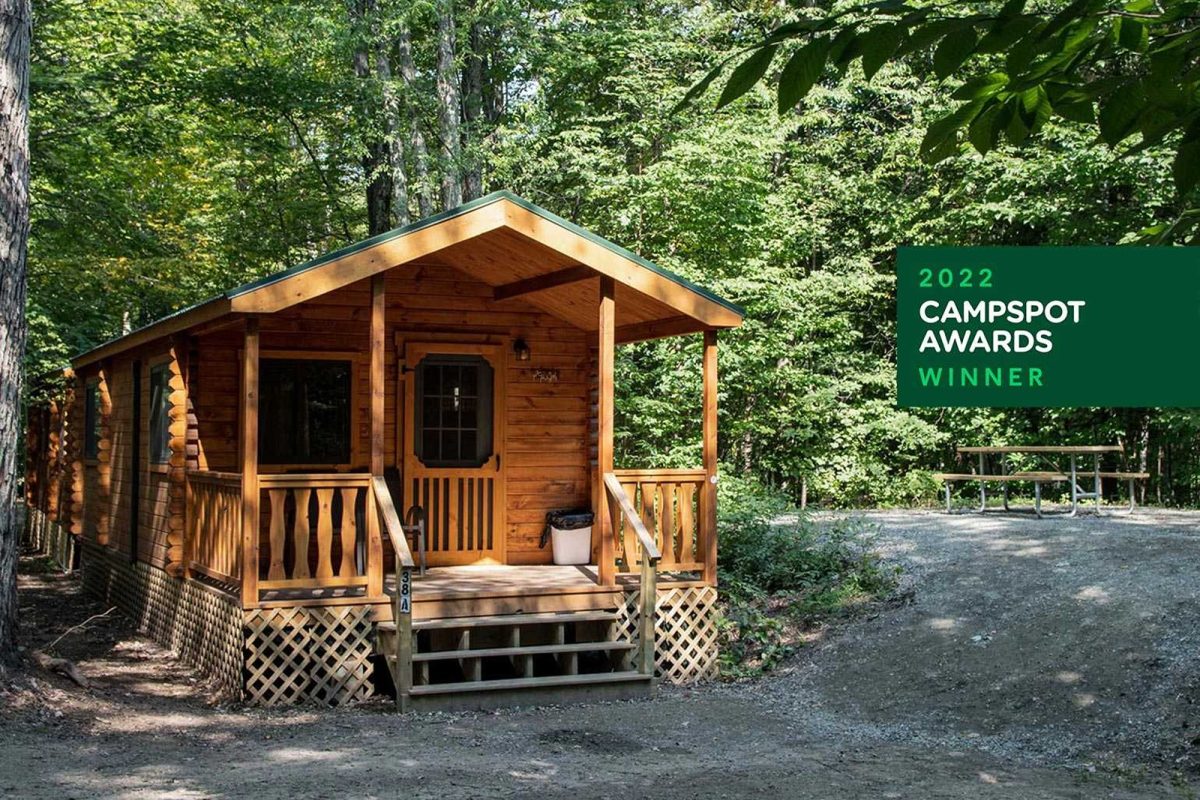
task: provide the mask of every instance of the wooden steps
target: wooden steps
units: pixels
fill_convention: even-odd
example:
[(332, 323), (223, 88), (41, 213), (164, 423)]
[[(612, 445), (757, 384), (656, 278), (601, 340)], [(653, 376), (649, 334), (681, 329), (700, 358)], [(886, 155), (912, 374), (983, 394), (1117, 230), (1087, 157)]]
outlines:
[[(430, 619), (413, 621), (413, 631), (430, 630), (442, 630), (520, 625), (532, 625), (552, 623), (572, 623), (588, 621), (615, 621), (616, 613), (612, 611), (579, 611), (581, 612), (541, 613)], [(395, 631), (395, 622), (383, 622), (378, 625), (379, 631)]]
[[(654, 690), (654, 678), (633, 668), (637, 645), (619, 638), (617, 611), (584, 609), (580, 611), (438, 618), (412, 622), (412, 686), (400, 706), (420, 710), (457, 710), (647, 696)], [(398, 627), (390, 621), (377, 624), (377, 650), (384, 656), (394, 681), (399, 673)]]
[(418, 686), (414, 686), (412, 692), (413, 696), (421, 696), (489, 691), (507, 691), (532, 688), (566, 687), (599, 684), (603, 683), (640, 682), (648, 683), (651, 679), (631, 670), (626, 671), (581, 675), (464, 682)]
[(559, 644), (490, 648), (467, 650), (440, 651), (414, 654), (414, 662), (471, 658), (478, 658), (523, 655), (594, 652), (631, 651), (637, 648), (635, 644), (628, 642), (610, 642), (606, 641), (569, 644)]

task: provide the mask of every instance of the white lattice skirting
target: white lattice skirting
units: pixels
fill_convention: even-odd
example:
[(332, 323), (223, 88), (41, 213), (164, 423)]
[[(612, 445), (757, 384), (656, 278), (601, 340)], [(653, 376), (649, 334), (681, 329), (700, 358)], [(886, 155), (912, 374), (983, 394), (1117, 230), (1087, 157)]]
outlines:
[(61, 568), (69, 571), (75, 567), (78, 548), (75, 537), (71, 535), (65, 526), (53, 520), (42, 510), (25, 506), (25, 542), (28, 547), (38, 553), (48, 556)]
[[(714, 586), (661, 588), (657, 590), (655, 658), (656, 675), (667, 682), (677, 685), (688, 685), (716, 677), (718, 668), (717, 613), (717, 591)], [(640, 617), (640, 591), (635, 589), (626, 593), (624, 606), (618, 610), (619, 635), (624, 640), (636, 643), (638, 639), (638, 621)]]
[(175, 651), (181, 660), (196, 668), (202, 677), (211, 681), (218, 696), (231, 701), (242, 697), (243, 638), (242, 633), (243, 613), (236, 601), (215, 589), (194, 581), (187, 581), (169, 576), (166, 572), (143, 563), (131, 563), (128, 558), (88, 542), (84, 542), (82, 556), (83, 585), (86, 591), (116, 606), (156, 642)]

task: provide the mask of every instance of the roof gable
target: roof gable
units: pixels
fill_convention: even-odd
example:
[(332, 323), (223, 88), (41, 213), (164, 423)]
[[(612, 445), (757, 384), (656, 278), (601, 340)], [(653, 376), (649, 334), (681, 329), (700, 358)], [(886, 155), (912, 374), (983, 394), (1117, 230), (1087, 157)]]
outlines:
[[(605, 275), (613, 279), (618, 291), (618, 308), (623, 292), (631, 309), (640, 303), (642, 318), (632, 328), (654, 335), (739, 326), (745, 313), (740, 307), (626, 249), (507, 191), (497, 191), (455, 208), (356, 243), (225, 292), (74, 358), (77, 366), (230, 313), (264, 314), (277, 312), (387, 270), (442, 253), (470, 251), (473, 242), (501, 247), (505, 241), (520, 240), (531, 247), (522, 264), (550, 264), (549, 270), (515, 282), (530, 292), (524, 299), (552, 313), (564, 311), (567, 288), (554, 282), (560, 275), (563, 283)], [(487, 274), (487, 258), (479, 258), (474, 275), (502, 291), (515, 289), (511, 278)]]

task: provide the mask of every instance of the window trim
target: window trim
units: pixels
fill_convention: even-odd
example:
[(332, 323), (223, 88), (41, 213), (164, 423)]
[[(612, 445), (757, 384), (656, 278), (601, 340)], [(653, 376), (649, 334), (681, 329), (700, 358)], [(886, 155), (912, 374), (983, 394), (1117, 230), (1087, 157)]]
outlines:
[[(104, 426), (100, 400), (100, 376), (85, 380), (83, 402), (84, 406), (83, 421), (84, 432), (82, 454), (85, 465), (96, 465), (100, 463), (101, 444), (104, 438)], [(94, 391), (95, 402), (92, 406), (94, 418), (89, 425), (88, 405)], [(94, 448), (95, 452), (91, 453), (90, 440), (95, 430)]]
[[(146, 385), (144, 389), (147, 407), (147, 412), (145, 416), (146, 434), (146, 466), (149, 472), (168, 472), (170, 468), (170, 460), (173, 454), (170, 447), (170, 411), (173, 406), (170, 400), (170, 382), (172, 375), (171, 367), (173, 360), (169, 355), (161, 358), (152, 360), (146, 365), (145, 374)], [(167, 377), (166, 384), (164, 417), (166, 445), (166, 460), (158, 460), (154, 451), (155, 432), (153, 423), (155, 410), (153, 404), (154, 377), (156, 372), (165, 372)]]
[[(304, 469), (310, 470), (347, 471), (363, 465), (360, 429), (361, 415), (359, 390), (363, 367), (370, 355), (359, 351), (319, 351), (284, 349), (261, 349), (259, 355), (260, 370), (259, 377), (261, 385), (261, 361), (269, 360), (349, 361), (351, 366), (350, 389), (350, 435), (349, 462), (340, 463), (313, 462), (309, 463), (266, 464), (259, 462), (258, 471), (261, 475), (291, 472)], [(242, 456), (242, 443), (239, 436), (238, 448), (239, 464)], [(238, 362), (242, 362), (243, 351), (238, 349)], [(239, 374), (239, 385), (245, 377)]]

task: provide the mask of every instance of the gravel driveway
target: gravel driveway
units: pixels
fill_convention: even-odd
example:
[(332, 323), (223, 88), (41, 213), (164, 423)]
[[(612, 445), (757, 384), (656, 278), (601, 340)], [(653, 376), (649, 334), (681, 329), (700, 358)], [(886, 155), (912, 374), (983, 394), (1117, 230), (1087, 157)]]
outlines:
[[(748, 684), (663, 691), (652, 701), (458, 715), (395, 716), (386, 704), (341, 711), (255, 711), (212, 709), (199, 702), (185, 672), (166, 653), (113, 622), (75, 640), (73, 656), (96, 684), (89, 693), (40, 675), (34, 692), (12, 687), (0, 719), (0, 795), (19, 797), (439, 797), (573, 797), (1003, 798), (1194, 797), (1189, 784), (1200, 772), (1200, 718), (1196, 715), (1200, 614), (1200, 513), (1141, 511), (1134, 516), (1055, 520), (897, 511), (862, 514), (879, 528), (879, 549), (904, 565), (909, 602), (829, 630), (777, 675)], [(74, 583), (47, 578), (25, 578), (25, 618), (44, 622), (31, 638), (47, 638), (95, 609), (76, 596)]]

